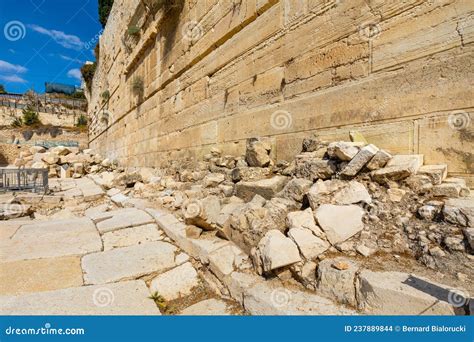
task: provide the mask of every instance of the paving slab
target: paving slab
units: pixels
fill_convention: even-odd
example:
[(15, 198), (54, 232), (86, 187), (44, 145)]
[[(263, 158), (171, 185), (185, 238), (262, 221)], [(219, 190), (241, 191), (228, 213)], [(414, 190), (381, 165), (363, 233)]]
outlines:
[(86, 218), (79, 218), (77, 219), (54, 220), (44, 221), (34, 221), (20, 227), (9, 241), (3, 244), (0, 250), (0, 259), (2, 262), (19, 260), (60, 257), (60, 256), (81, 255), (102, 250), (102, 243), (99, 235), (94, 225), (90, 219)]
[(109, 216), (110, 214), (110, 217), (101, 221), (97, 223), (97, 228), (101, 234), (108, 232), (125, 228), (133, 227), (153, 223), (156, 221), (146, 212), (138, 209), (132, 208), (127, 208), (125, 209), (121, 209), (104, 213), (104, 215)]
[(159, 294), (166, 300), (173, 300), (185, 296), (190, 295), (193, 288), (197, 287), (199, 284), (199, 278), (196, 271), (190, 262), (188, 262), (161, 274), (152, 280), (150, 287), (150, 292)]
[(82, 266), (84, 273), (84, 280), (86, 284), (101, 284), (140, 277), (155, 272), (163, 272), (177, 266), (175, 255), (177, 251), (177, 247), (165, 242), (158, 241), (156, 242), (148, 242), (140, 245), (118, 248), (107, 251), (89, 254), (82, 258)]
[(13, 295), (25, 293), (47, 291), (80, 286), (83, 284), (82, 271), (80, 264), (80, 258), (76, 256), (69, 256), (65, 257), (16, 261), (0, 263), (0, 272), (2, 279), (0, 286), (0, 295)]
[(73, 288), (15, 296), (0, 296), (0, 314), (5, 315), (161, 315), (153, 300), (149, 299), (149, 293), (148, 289), (143, 281), (137, 280), (104, 285), (75, 287)]
[(110, 232), (104, 233), (102, 237), (103, 242), (105, 251), (108, 250), (119, 247), (124, 247), (142, 244), (147, 242), (158, 241), (164, 238), (162, 231), (159, 230), (157, 224), (149, 224), (130, 228), (126, 228)]

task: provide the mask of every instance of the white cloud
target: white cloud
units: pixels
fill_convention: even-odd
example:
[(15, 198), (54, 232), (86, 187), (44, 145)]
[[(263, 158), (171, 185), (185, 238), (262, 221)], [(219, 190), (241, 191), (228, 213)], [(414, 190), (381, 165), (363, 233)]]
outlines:
[(28, 70), (26, 68), (20, 65), (18, 65), (12, 64), (3, 60), (0, 60), (0, 72), (7, 73), (24, 73)]
[(67, 61), (75, 62), (81, 64), (82, 64), (84, 63), (80, 60), (76, 58), (72, 58), (68, 56), (60, 54), (59, 57)]
[(24, 79), (17, 75), (0, 75), (0, 80), (2, 80), (6, 82), (15, 83), (27, 83), (27, 80)]
[(75, 68), (77, 69), (72, 69), (67, 72), (67, 76), (71, 78), (74, 78), (79, 81), (82, 81), (82, 75), (79, 69)]
[(66, 34), (65, 32), (61, 31), (47, 29), (43, 27), (36, 25), (32, 24), (27, 26), (37, 32), (46, 35), (50, 37), (57, 43), (65, 48), (69, 49), (80, 50), (84, 47), (84, 43), (82, 42), (80, 38), (74, 35)]

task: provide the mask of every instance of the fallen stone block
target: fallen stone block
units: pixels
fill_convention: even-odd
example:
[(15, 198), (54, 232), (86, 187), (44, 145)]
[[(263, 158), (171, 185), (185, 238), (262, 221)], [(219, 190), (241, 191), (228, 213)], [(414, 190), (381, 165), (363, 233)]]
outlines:
[(249, 288), (244, 290), (244, 304), (247, 311), (252, 315), (356, 315), (356, 312), (334, 304), (333, 302), (327, 299), (311, 293), (289, 289), (276, 285), (274, 285), (269, 282), (258, 282)]
[[(329, 259), (325, 259), (318, 264), (317, 271), (317, 291), (322, 295), (335, 300), (342, 304), (348, 304), (352, 306), (357, 306), (356, 295), (355, 280), (356, 274), (359, 268), (358, 264), (350, 260), (340, 257), (342, 258)], [(341, 265), (345, 267), (340, 267)]]
[(429, 177), (434, 185), (438, 185), (442, 183), (447, 177), (447, 165), (445, 164), (440, 164), (438, 165), (425, 165), (420, 167), (418, 171), (418, 174), (425, 175)]
[(375, 156), (379, 149), (375, 145), (371, 144), (360, 149), (356, 156), (348, 163), (341, 173), (343, 176), (352, 177), (358, 174), (367, 163)]
[(360, 143), (348, 142), (334, 142), (329, 144), (327, 148), (327, 152), (330, 158), (334, 159), (338, 159), (342, 161), (349, 161), (353, 159), (357, 154), (359, 152), (359, 148), (364, 145)]
[(324, 232), (317, 226), (315, 221), (313, 212), (310, 207), (302, 211), (296, 211), (288, 213), (287, 218), (287, 225), (289, 229), (296, 228), (301, 228), (308, 229), (316, 236), (322, 238), (324, 237)]
[(258, 138), (251, 138), (247, 139), (246, 148), (246, 152), (245, 159), (249, 166), (254, 167), (265, 167), (270, 165), (271, 161), (269, 154), (271, 150), (271, 146), (268, 141), (262, 140)]
[(217, 221), (221, 209), (219, 197), (215, 196), (209, 196), (201, 200), (189, 200), (183, 204), (183, 214), (185, 219), (185, 223), (189, 225), (193, 225), (197, 226), (206, 230), (215, 230), (217, 227)]
[(346, 204), (354, 204), (360, 202), (369, 204), (372, 203), (372, 199), (366, 188), (363, 184), (356, 181), (350, 181), (348, 184), (334, 194), (334, 201), (339, 204), (345, 205)]
[(295, 157), (295, 174), (297, 178), (304, 178), (313, 181), (320, 179), (324, 180), (329, 178), (336, 173), (337, 169), (337, 165), (335, 161), (326, 159), (317, 158), (312, 155), (315, 154), (311, 152), (309, 153), (303, 153)]
[(76, 287), (52, 291), (15, 296), (0, 296), (0, 314), (5, 315), (160, 315), (160, 312), (154, 302), (149, 298), (149, 292), (147, 287), (143, 281), (139, 280), (128, 281), (104, 285)]
[(304, 258), (308, 260), (314, 260), (318, 256), (324, 252), (330, 247), (329, 243), (314, 235), (311, 230), (304, 228), (293, 228), (288, 231), (288, 236), (295, 242)]
[(359, 232), (363, 229), (362, 216), (363, 218), (363, 209), (358, 206), (354, 205), (341, 206), (328, 204), (323, 204), (315, 211), (315, 218), (320, 227), (322, 228), (331, 244), (335, 244), (346, 240)]
[(140, 277), (155, 272), (163, 272), (173, 267), (177, 266), (176, 257), (177, 247), (165, 242), (157, 241), (133, 246), (118, 248), (107, 251), (94, 253), (86, 255), (82, 258), (82, 266), (84, 273), (84, 280), (86, 284), (101, 284), (115, 282), (128, 279)]
[(240, 271), (251, 268), (251, 263), (249, 257), (242, 251), (237, 247), (233, 245), (227, 245), (214, 251), (209, 254), (209, 266), (212, 271), (219, 279), (223, 279), (224, 277), (229, 275), (235, 271)]
[(223, 182), (224, 182), (225, 178), (225, 175), (220, 173), (212, 173), (207, 175), (206, 175), (203, 180), (203, 186), (206, 188), (216, 187)]
[(297, 245), (292, 240), (286, 237), (278, 230), (269, 230), (258, 244), (258, 250), (261, 258), (263, 269), (266, 272), (301, 261)]
[(466, 198), (452, 199), (448, 199), (445, 203), (443, 209), (443, 215), (445, 220), (453, 224), (457, 224), (461, 226), (468, 227), (474, 227), (474, 200), (471, 196)]
[(367, 270), (362, 270), (358, 276), (357, 289), (358, 307), (362, 310), (370, 314), (379, 315), (454, 315), (454, 310), (452, 306), (448, 301), (450, 294), (450, 289), (444, 286), (423, 278), (405, 273), (395, 272), (374, 272)]
[(200, 281), (196, 271), (190, 262), (187, 262), (183, 264), (159, 275), (153, 279), (150, 285), (150, 291), (152, 294), (157, 293), (162, 296), (167, 301), (190, 295), (193, 289), (199, 285)]
[(309, 180), (300, 178), (293, 178), (286, 184), (282, 191), (281, 191), (275, 196), (291, 199), (298, 202), (302, 202), (305, 195), (313, 184), (313, 182)]
[(388, 180), (392, 180), (397, 181), (404, 179), (412, 175), (415, 175), (419, 169), (423, 164), (423, 155), (394, 155), (384, 168), (376, 170), (371, 173), (372, 179), (380, 183), (384, 183)]
[(375, 170), (385, 167), (385, 165), (389, 162), (392, 157), (392, 155), (386, 151), (381, 149), (381, 150), (377, 151), (377, 152), (367, 165), (367, 169), (372, 171)]
[(460, 197), (460, 192), (461, 194), (462, 187), (460, 184), (456, 183), (444, 183), (442, 184), (433, 186), (432, 191), (432, 195), (436, 197), (448, 197), (455, 198)]
[(474, 227), (472, 228), (466, 228), (463, 230), (464, 236), (465, 236), (468, 243), (471, 249), (474, 250)]
[(254, 181), (242, 182), (237, 183), (236, 188), (236, 195), (243, 199), (247, 202), (251, 200), (257, 194), (261, 196), (266, 199), (270, 199), (276, 196), (276, 194), (282, 190), (288, 181), (288, 178), (284, 176), (274, 176), (274, 177), (266, 179)]

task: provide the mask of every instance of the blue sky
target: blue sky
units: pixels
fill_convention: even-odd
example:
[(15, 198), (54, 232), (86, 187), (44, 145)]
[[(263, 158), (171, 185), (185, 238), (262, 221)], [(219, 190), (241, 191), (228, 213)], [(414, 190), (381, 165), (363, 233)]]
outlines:
[(81, 85), (79, 69), (85, 61), (95, 61), (93, 51), (102, 28), (98, 20), (97, 0), (0, 0), (0, 82), (9, 92), (22, 93), (30, 89), (40, 93), (44, 92), (44, 82), (55, 82), (76, 85)]

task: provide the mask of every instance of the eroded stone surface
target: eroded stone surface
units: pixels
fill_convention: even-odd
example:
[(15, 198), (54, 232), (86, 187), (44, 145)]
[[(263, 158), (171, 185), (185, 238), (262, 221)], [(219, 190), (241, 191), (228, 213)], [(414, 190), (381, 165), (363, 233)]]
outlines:
[(0, 314), (5, 315), (161, 315), (155, 303), (149, 298), (149, 292), (144, 282), (140, 280), (130, 281), (104, 285), (89, 286), (77, 287), (39, 293), (35, 293), (17, 296), (0, 296)]
[(157, 293), (162, 296), (166, 300), (171, 300), (190, 295), (193, 288), (199, 285), (199, 278), (197, 273), (191, 263), (188, 262), (171, 270), (159, 275), (153, 279), (150, 285), (150, 291), (152, 294)]
[(217, 316), (226, 315), (231, 315), (232, 313), (231, 307), (224, 300), (214, 299), (208, 299), (197, 303), (192, 305), (181, 311), (181, 315), (187, 315), (191, 316), (196, 315)]
[(135, 278), (154, 272), (162, 272), (176, 266), (175, 253), (178, 249), (169, 243), (159, 241), (144, 243), (140, 245), (118, 248), (112, 250), (89, 254), (82, 258), (82, 267), (84, 271), (84, 280), (86, 284), (100, 284)]
[(158, 229), (157, 224), (149, 224), (130, 228), (126, 228), (110, 232), (104, 233), (102, 237), (104, 248), (104, 250), (109, 250), (113, 248), (130, 246), (142, 244), (147, 242), (158, 241), (163, 239), (162, 233)]

